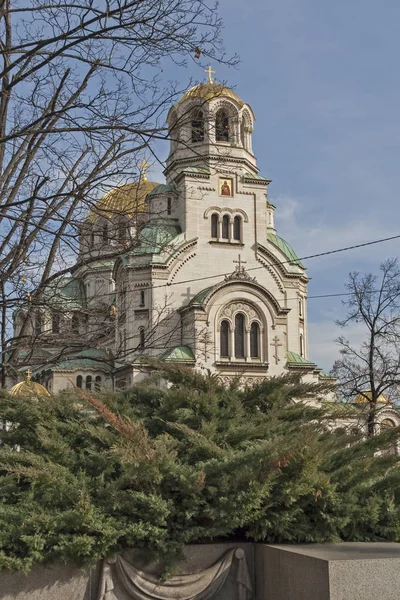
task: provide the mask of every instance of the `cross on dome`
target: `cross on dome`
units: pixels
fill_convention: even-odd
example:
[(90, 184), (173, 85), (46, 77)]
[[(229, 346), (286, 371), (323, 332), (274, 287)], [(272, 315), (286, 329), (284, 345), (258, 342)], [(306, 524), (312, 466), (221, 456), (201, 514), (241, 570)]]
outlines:
[(143, 181), (147, 181), (147, 171), (150, 166), (150, 164), (146, 162), (145, 158), (143, 158), (141, 163), (137, 163), (139, 164), (137, 165), (141, 170), (140, 180)]
[(212, 68), (210, 64), (208, 68), (204, 71), (208, 74), (208, 83), (213, 83), (212, 73), (213, 74), (215, 74), (215, 72)]

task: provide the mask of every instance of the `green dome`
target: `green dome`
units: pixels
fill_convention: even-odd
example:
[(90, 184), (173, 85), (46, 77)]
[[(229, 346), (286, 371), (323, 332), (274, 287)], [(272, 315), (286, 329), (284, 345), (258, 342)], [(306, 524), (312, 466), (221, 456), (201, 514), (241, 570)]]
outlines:
[(302, 264), (294, 251), (290, 245), (282, 238), (277, 235), (272, 233), (268, 233), (267, 236), (268, 240), (272, 243), (288, 258), (291, 263), (296, 265), (304, 269), (305, 268)]
[(174, 238), (182, 232), (179, 226), (170, 224), (160, 224), (155, 223), (155, 224), (145, 226), (139, 234), (140, 246), (132, 251), (132, 254), (148, 254), (161, 252), (166, 245)]

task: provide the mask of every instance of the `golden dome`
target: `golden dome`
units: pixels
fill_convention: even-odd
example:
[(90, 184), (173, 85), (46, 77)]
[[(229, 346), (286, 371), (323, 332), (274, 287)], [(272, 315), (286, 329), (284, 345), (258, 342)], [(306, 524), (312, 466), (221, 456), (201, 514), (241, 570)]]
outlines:
[(14, 396), (23, 397), (33, 398), (44, 397), (49, 397), (50, 394), (46, 388), (40, 384), (31, 380), (31, 373), (28, 369), (26, 380), (15, 385), (9, 390), (9, 394)]
[[(354, 404), (368, 404), (371, 398), (371, 391), (365, 391), (359, 394), (358, 394), (354, 401)], [(378, 398), (377, 403), (382, 404), (387, 404), (391, 405), (392, 404), (390, 400), (383, 394), (380, 394)]]
[(244, 106), (244, 102), (239, 97), (233, 90), (218, 83), (212, 82), (206, 82), (197, 85), (189, 89), (182, 97), (177, 104), (180, 104), (189, 99), (204, 99), (205, 101), (209, 101), (215, 98), (222, 97), (227, 97), (232, 99), (238, 103), (240, 107)]
[(117, 214), (125, 214), (129, 216), (133, 216), (139, 212), (145, 212), (146, 208), (145, 198), (159, 183), (148, 181), (142, 177), (141, 181), (124, 184), (116, 187), (107, 192), (96, 204), (89, 213), (88, 219), (93, 222), (98, 216), (105, 217), (110, 219)]

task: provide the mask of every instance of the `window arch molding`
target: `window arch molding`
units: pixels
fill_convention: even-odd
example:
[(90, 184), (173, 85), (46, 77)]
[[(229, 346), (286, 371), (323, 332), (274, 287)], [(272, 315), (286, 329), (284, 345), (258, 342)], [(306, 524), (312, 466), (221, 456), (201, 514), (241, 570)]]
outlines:
[(205, 141), (205, 115), (203, 107), (194, 107), (191, 112), (191, 118), (190, 122), (191, 132), (191, 143), (201, 143)]
[[(212, 103), (212, 106), (210, 112), (210, 119), (213, 141), (220, 143), (228, 143), (226, 144), (237, 143), (239, 136), (239, 118), (240, 110), (232, 100), (232, 102), (226, 98), (222, 99), (219, 99)], [(226, 120), (225, 126), (224, 127), (221, 118), (223, 113)]]
[(217, 213), (221, 215), (225, 214), (229, 214), (232, 219), (236, 216), (241, 216), (244, 222), (248, 224), (249, 220), (247, 213), (243, 209), (237, 208), (232, 209), (228, 207), (211, 206), (206, 209), (202, 218), (206, 219), (210, 218), (210, 213)]
[(248, 110), (249, 109), (244, 108), (240, 115), (240, 143), (247, 151), (252, 152), (252, 148), (251, 137), (253, 130), (253, 120)]

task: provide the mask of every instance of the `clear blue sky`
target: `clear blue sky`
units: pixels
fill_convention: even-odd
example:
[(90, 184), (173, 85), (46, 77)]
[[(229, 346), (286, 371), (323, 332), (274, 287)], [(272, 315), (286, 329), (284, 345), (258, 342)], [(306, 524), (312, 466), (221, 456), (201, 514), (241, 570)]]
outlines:
[[(270, 0), (220, 0), (220, 13), (225, 23), (224, 40), (228, 53), (239, 53), (241, 62), (236, 70), (214, 66), (219, 80), (226, 80), (253, 109), (256, 115), (254, 148), (261, 174), (273, 180), (269, 190), (270, 200), (275, 204), (278, 233), (292, 245), (299, 256), (359, 243), (400, 233), (399, 205), (400, 107), (399, 59), (400, 55), (400, 2), (393, 0)], [(309, 296), (342, 292), (349, 271), (376, 271), (381, 260), (399, 254), (399, 240), (330, 257), (305, 261), (310, 278)], [(330, 369), (337, 352), (332, 340), (340, 333), (333, 321), (343, 315), (341, 299), (330, 299), (308, 301), (310, 358), (326, 370)], [(191, 66), (176, 73), (183, 82), (191, 76), (198, 80), (203, 78), (202, 67)], [(353, 327), (351, 335), (358, 340), (362, 332)]]

